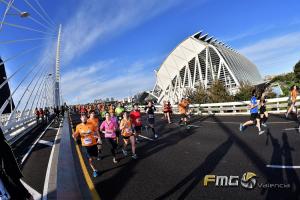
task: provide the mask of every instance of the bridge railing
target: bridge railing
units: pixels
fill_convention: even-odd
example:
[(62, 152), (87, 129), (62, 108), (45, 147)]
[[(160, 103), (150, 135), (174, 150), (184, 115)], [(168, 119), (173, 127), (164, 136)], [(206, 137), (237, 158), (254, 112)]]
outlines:
[(6, 114), (2, 114), (0, 118), (1, 127), (5, 136), (8, 141), (13, 141), (24, 134), (28, 131), (33, 127), (36, 125), (35, 117), (32, 112), (33, 111), (27, 110), (24, 114), (23, 112), (23, 117), (21, 112), (17, 112), (15, 116), (12, 118), (10, 118), (10, 113)]
[[(203, 115), (213, 114), (220, 115), (245, 115), (249, 114), (250, 110), (249, 110), (248, 106), (250, 103), (250, 101), (241, 101), (239, 102), (232, 102), (218, 103), (196, 104), (191, 104), (189, 107), (192, 114), (198, 115), (202, 114)], [(266, 103), (267, 111), (270, 113), (282, 113), (286, 112), (288, 105), (288, 97), (284, 97), (280, 98), (277, 98), (267, 99)], [(159, 105), (155, 107), (157, 109), (156, 113), (163, 113), (163, 106)], [(178, 114), (178, 105), (173, 105), (172, 108), (173, 113)], [(300, 96), (298, 96), (297, 99), (298, 105), (300, 102)], [(140, 106), (142, 113), (145, 107), (146, 106)]]

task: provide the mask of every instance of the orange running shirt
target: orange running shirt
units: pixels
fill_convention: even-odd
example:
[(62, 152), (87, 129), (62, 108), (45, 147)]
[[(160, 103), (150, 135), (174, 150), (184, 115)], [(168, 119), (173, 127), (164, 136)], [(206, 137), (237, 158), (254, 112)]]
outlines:
[(120, 131), (122, 131), (122, 135), (126, 137), (128, 137), (132, 135), (133, 133), (132, 128), (132, 124), (130, 120), (122, 119), (120, 124), (120, 128), (122, 126), (124, 126), (122, 130)]
[(187, 110), (188, 102), (187, 100), (182, 100), (178, 105), (180, 115), (181, 114), (186, 114)]
[(87, 123), (90, 123), (94, 125), (96, 130), (100, 129), (99, 128), (99, 120), (96, 116), (95, 118), (89, 118), (87, 121)]
[(297, 92), (298, 91), (295, 90), (291, 91), (291, 99), (293, 103), (296, 102), (297, 96)]
[(76, 126), (76, 130), (75, 133), (79, 133), (80, 135), (82, 146), (92, 146), (97, 144), (96, 137), (95, 139), (95, 134), (96, 130), (94, 124), (90, 123), (86, 123), (86, 124), (81, 123)]

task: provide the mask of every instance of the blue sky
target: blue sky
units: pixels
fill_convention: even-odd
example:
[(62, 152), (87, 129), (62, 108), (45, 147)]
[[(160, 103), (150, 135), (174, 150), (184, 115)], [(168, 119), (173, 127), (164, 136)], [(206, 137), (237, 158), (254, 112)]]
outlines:
[[(111, 97), (120, 98), (134, 94), (139, 91), (152, 89), (155, 82), (154, 69), (157, 69), (172, 49), (176, 47), (182, 40), (200, 30), (208, 33), (239, 51), (256, 64), (262, 75), (277, 74), (291, 71), (294, 65), (300, 58), (300, 5), (297, 0), (275, 1), (267, 0), (263, 1), (255, 0), (229, 0), (225, 1), (217, 0), (197, 0), (193, 1), (181, 0), (91, 0), (87, 1), (79, 0), (50, 1), (38, 0), (56, 24), (61, 23), (63, 27), (61, 65), (61, 85), (64, 98), (70, 103), (87, 102), (99, 98)], [(42, 45), (41, 49), (33, 51), (30, 57), (23, 57), (7, 62), (8, 73), (12, 74), (21, 63), (32, 62), (26, 67), (29, 71), (30, 66), (49, 54), (53, 57), (55, 39), (48, 39), (21, 43), (0, 45), (0, 55), (4, 59), (13, 55), (22, 50)], [(9, 15), (5, 21), (24, 25), (44, 31), (48, 34), (34, 33), (30, 31), (21, 31), (5, 25), (0, 33), (0, 40), (43, 37), (50, 37), (51, 31), (28, 19), (20, 19)], [(15, 0), (14, 5), (22, 10), (28, 10), (34, 18), (44, 22), (28, 5), (24, 0)], [(24, 74), (25, 70), (20, 76), (16, 76), (12, 84), (15, 87)], [(26, 0), (37, 8), (36, 0)], [(0, 5), (0, 14), (5, 9), (5, 5)], [(48, 58), (49, 68), (53, 65)]]

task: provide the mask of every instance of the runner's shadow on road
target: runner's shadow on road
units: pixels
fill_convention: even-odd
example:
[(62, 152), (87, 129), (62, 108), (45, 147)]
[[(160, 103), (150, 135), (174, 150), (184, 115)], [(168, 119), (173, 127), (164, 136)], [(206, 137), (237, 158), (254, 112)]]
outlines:
[[(297, 195), (299, 198), (300, 194), (300, 183), (299, 178), (297, 173), (294, 168), (290, 169), (286, 168), (285, 170), (287, 178), (287, 181), (290, 185), (289, 193), (294, 193), (296, 198)], [(294, 151), (296, 150), (292, 147), (291, 147), (289, 143), (287, 134), (284, 131), (282, 134), (282, 143), (283, 141), (282, 149), (282, 153), (284, 164), (288, 166), (294, 166), (293, 158), (292, 155), (292, 151)]]
[(196, 168), (187, 176), (178, 183), (171, 189), (164, 194), (155, 199), (158, 200), (167, 199), (171, 199), (170, 196), (175, 193), (179, 190), (184, 187), (191, 181), (192, 181), (181, 194), (177, 199), (185, 199), (189, 194), (199, 183), (205, 176), (205, 175), (209, 174), (214, 171), (214, 170), (219, 163), (222, 159), (227, 153), (232, 145), (233, 145), (233, 141), (231, 137), (229, 137), (225, 142), (220, 145), (212, 152), (206, 157), (205, 161)]
[(139, 157), (138, 160), (131, 161), (129, 162), (115, 174), (111, 177), (104, 180), (95, 185), (96, 188), (100, 195), (102, 199), (116, 199), (118, 194), (121, 190), (130, 180), (130, 179), (136, 175), (135, 168), (138, 163), (147, 158), (161, 151), (166, 148), (168, 148), (177, 144), (181, 141), (196, 133), (197, 129), (188, 129), (190, 130), (182, 129), (178, 129), (178, 127), (175, 127), (168, 131), (169, 135), (155, 141), (147, 143), (137, 148), (137, 152)]

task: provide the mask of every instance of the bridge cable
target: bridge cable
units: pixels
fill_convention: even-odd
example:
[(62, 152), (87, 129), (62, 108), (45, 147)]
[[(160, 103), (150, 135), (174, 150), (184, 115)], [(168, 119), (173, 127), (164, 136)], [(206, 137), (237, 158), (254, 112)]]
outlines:
[[(25, 95), (29, 89), (29, 88), (35, 79), (41, 71), (44, 68), (39, 68), (38, 70), (33, 76), (31, 80), (25, 89), (23, 93), (18, 101), (18, 102), (14, 109), (10, 114), (7, 122), (10, 122), (12, 118), (13, 118), (21, 103)], [(36, 66), (40, 66), (41, 63), (40, 63)]]
[(54, 37), (40, 37), (38, 38), (28, 38), (22, 39), (10, 40), (6, 40), (0, 41), (0, 45), (4, 44), (8, 44), (20, 42), (34, 41), (39, 40), (53, 39), (57, 39)]
[(55, 28), (55, 26), (54, 26), (48, 21), (44, 18), (45, 17), (41, 15), (40, 12), (35, 9), (33, 5), (32, 7), (32, 3), (31, 5), (27, 0), (24, 0), (24, 1), (34, 12), (38, 14), (40, 18), (44, 20), (52, 29), (51, 29), (47, 27), (46, 28), (50, 30), (56, 29)]
[(55, 26), (56, 26), (55, 22), (53, 21), (45, 10), (41, 5), (38, 0), (35, 0), (36, 3), (42, 11), (46, 17), (46, 19), (47, 17), (49, 21)]
[[(45, 26), (48, 30), (49, 28), (34, 18), (30, 16), (27, 17), (30, 19), (41, 26), (43, 26), (45, 29)], [(9, 6), (18, 12), (18, 13), (22, 13), (22, 11), (13, 5)], [(0, 1), (1, 2), (7, 5), (8, 7), (9, 5), (9, 3), (5, 2), (7, 1), (1, 0)], [(1, 23), (1, 27), (4, 22), (4, 19)]]
[[(44, 45), (40, 45), (36, 46), (30, 49), (28, 49), (24, 51), (22, 51), (15, 55), (1, 62), (0, 61), (0, 65), (4, 64), (11, 60), (12, 60), (22, 55), (24, 55), (34, 50), (42, 47)], [(33, 61), (28, 61), (27, 63), (20, 66), (10, 77), (6, 78), (6, 80), (0, 85), (0, 89), (13, 77), (23, 68), (30, 62), (31, 62)]]

